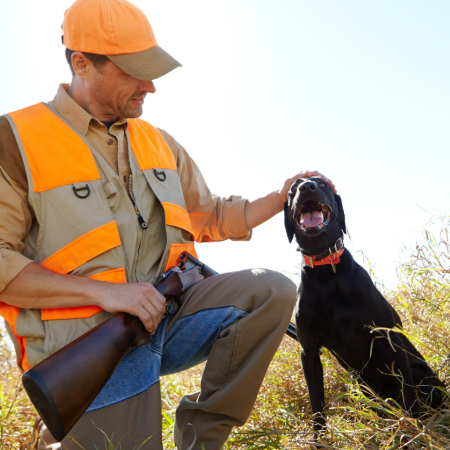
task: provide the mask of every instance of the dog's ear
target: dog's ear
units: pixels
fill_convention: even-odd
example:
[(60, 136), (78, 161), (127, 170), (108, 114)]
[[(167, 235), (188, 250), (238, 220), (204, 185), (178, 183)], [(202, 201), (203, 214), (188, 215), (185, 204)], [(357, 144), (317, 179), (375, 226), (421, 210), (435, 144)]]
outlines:
[(338, 222), (340, 227), (343, 232), (347, 234), (347, 230), (345, 220), (345, 215), (341, 198), (339, 195), (335, 194), (334, 196), (338, 209)]
[(291, 244), (295, 231), (295, 229), (290, 222), (288, 216), (288, 207), (287, 200), (284, 204), (284, 212), (285, 226), (288, 239)]

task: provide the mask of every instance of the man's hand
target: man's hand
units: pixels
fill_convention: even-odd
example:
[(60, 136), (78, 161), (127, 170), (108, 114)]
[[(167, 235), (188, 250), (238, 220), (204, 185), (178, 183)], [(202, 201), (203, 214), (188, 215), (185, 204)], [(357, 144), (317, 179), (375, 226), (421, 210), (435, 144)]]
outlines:
[(290, 188), (296, 179), (301, 178), (308, 178), (314, 176), (319, 176), (327, 183), (328, 183), (335, 193), (337, 192), (334, 183), (329, 179), (317, 171), (308, 171), (308, 170), (299, 173), (285, 182), (283, 187), (279, 191), (273, 192), (265, 197), (249, 202), (247, 202), (245, 210), (245, 218), (248, 229), (252, 229), (263, 223), (277, 214), (282, 211)]
[(280, 201), (284, 204), (287, 198), (288, 193), (291, 187), (295, 180), (299, 178), (307, 178), (315, 176), (318, 176), (324, 180), (333, 190), (336, 195), (337, 191), (334, 184), (329, 178), (317, 171), (311, 171), (307, 170), (302, 172), (301, 172), (286, 181), (283, 187), (279, 192), (280, 196)]
[(143, 323), (146, 329), (150, 334), (154, 334), (160, 322), (165, 311), (166, 300), (164, 296), (158, 292), (152, 284), (144, 282), (145, 283), (130, 283), (126, 284), (104, 283), (102, 287), (100, 297), (97, 303), (103, 309), (111, 313), (120, 312), (125, 312), (138, 317)]

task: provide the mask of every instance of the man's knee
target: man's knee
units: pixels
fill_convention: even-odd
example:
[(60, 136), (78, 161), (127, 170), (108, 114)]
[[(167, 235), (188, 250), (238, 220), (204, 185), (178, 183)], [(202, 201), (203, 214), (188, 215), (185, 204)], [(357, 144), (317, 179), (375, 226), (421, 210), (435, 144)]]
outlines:
[(174, 323), (181, 318), (198, 312), (205, 309), (233, 306), (250, 313), (259, 310), (264, 314), (273, 312), (274, 317), (282, 314), (291, 316), (296, 300), (296, 286), (290, 279), (278, 272), (265, 269), (249, 269), (245, 270), (222, 274), (207, 279), (193, 286), (182, 298), (182, 307), (169, 323), (169, 330)]
[(244, 271), (249, 292), (256, 302), (255, 307), (264, 305), (275, 311), (288, 311), (292, 312), (296, 302), (296, 285), (287, 277), (279, 272), (266, 269), (252, 269)]

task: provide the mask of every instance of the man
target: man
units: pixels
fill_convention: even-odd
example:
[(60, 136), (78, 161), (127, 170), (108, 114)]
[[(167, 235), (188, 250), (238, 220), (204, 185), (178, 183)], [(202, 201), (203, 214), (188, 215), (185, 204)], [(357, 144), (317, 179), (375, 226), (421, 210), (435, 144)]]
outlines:
[[(16, 347), (19, 367), (28, 369), (120, 310), (139, 317), (153, 337), (151, 343), (137, 348), (124, 358), (108, 383), (62, 443), (62, 449), (79, 449), (75, 441), (87, 449), (104, 446), (104, 432), (125, 448), (153, 449), (162, 449), (159, 376), (184, 370), (207, 359), (200, 392), (184, 396), (176, 412), (175, 441), (178, 449), (219, 450), (233, 428), (246, 422), (267, 369), (289, 322), (295, 301), (295, 286), (283, 275), (260, 269), (223, 274), (198, 283), (180, 298), (179, 306), (168, 305), (172, 314), (165, 316), (166, 300), (151, 286), (161, 273), (173, 265), (181, 251), (195, 252), (193, 241), (250, 240), (252, 229), (281, 211), (289, 188), (295, 177), (319, 174), (307, 171), (288, 180), (280, 190), (252, 202), (236, 196), (222, 198), (211, 195), (197, 166), (182, 147), (168, 134), (139, 119), (146, 94), (155, 92), (154, 80), (181, 65), (158, 46), (146, 16), (127, 0), (78, 0), (64, 13), (63, 40), (73, 76), (71, 84), (60, 86), (54, 100), (0, 117), (0, 312)], [(53, 448), (44, 428), (40, 446)]]

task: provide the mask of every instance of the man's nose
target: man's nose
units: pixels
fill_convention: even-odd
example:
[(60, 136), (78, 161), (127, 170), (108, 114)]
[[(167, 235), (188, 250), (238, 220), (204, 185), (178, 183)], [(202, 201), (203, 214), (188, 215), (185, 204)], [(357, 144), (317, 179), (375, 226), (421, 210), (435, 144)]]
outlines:
[(303, 193), (310, 192), (314, 192), (316, 189), (317, 191), (317, 185), (316, 183), (312, 181), (309, 181), (302, 184), (299, 190)]
[(156, 92), (156, 88), (152, 80), (148, 80), (150, 81), (141, 81), (139, 85), (140, 90), (145, 92), (148, 93), (154, 93)]

